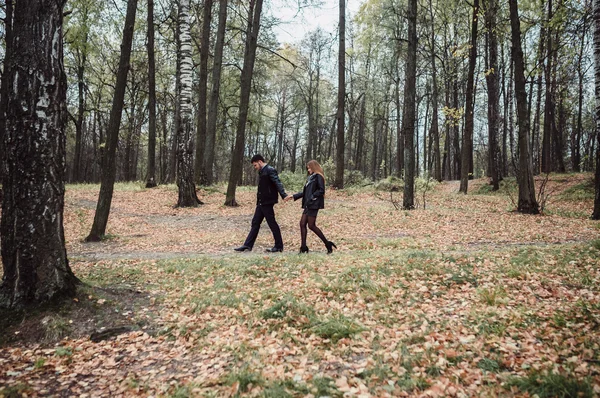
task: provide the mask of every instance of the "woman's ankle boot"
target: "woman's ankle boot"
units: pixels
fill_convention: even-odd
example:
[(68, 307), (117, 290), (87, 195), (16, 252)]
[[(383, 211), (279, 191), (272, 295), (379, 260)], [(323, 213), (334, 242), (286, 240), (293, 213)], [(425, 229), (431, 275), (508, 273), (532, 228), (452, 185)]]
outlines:
[(301, 246), (299, 253), (307, 253), (309, 252), (309, 248), (306, 246)]
[(325, 244), (327, 249), (327, 253), (330, 254), (333, 252), (333, 248), (336, 248), (337, 250), (337, 247), (334, 242), (328, 241)]

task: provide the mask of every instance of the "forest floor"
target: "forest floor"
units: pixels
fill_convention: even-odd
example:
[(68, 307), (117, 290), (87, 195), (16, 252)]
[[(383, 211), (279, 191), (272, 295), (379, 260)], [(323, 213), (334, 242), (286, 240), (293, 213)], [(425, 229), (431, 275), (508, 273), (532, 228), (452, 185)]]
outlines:
[(93, 220), (99, 185), (67, 185), (64, 222), (70, 266), (83, 283), (75, 300), (22, 313), (0, 314), (0, 397), (7, 396), (259, 396), (264, 397), (341, 396), (599, 396), (600, 388), (600, 223), (589, 219), (593, 206), (593, 187), (591, 174), (553, 175), (547, 185), (544, 215), (530, 216), (514, 212), (512, 181), (500, 193), (491, 193), (485, 180), (470, 181), (468, 195), (458, 194), (458, 182), (438, 184), (418, 200), (419, 208), (410, 212), (395, 208), (402, 194), (377, 191), (370, 187), (327, 190), (326, 209), (320, 212), (317, 224), (339, 249), (329, 256), (321, 242), (309, 231), (310, 254), (299, 255), (299, 202), (277, 204), (276, 213), (286, 246), (284, 253), (264, 253), (273, 243), (269, 228), (264, 223), (253, 252), (237, 253), (232, 249), (242, 244), (249, 229), (255, 201), (255, 187), (239, 187), (237, 193), (238, 208), (224, 207), (224, 186), (198, 191), (205, 205), (190, 209), (173, 208), (178, 196), (174, 185), (145, 190), (141, 184), (116, 184), (106, 240), (98, 243), (83, 243)]

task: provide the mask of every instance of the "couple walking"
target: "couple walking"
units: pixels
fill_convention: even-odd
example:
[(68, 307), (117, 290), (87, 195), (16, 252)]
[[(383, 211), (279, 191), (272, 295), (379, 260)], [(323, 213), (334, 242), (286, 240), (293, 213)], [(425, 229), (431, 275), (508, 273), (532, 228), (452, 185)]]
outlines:
[(283, 242), (280, 229), (275, 219), (274, 206), (278, 201), (278, 193), (285, 201), (302, 199), (303, 214), (300, 220), (301, 242), (300, 253), (307, 253), (309, 250), (306, 244), (307, 232), (307, 227), (317, 235), (326, 246), (328, 254), (337, 246), (332, 242), (327, 240), (323, 233), (316, 225), (316, 220), (319, 209), (324, 209), (325, 180), (322, 168), (316, 160), (309, 161), (306, 166), (309, 174), (307, 181), (302, 191), (290, 196), (286, 193), (275, 169), (266, 163), (262, 155), (258, 154), (252, 157), (251, 162), (254, 168), (259, 174), (259, 178), (257, 194), (257, 204), (251, 224), (251, 229), (243, 245), (233, 250), (241, 252), (251, 251), (259, 232), (262, 221), (266, 219), (275, 241), (274, 247), (266, 250), (268, 252), (283, 252)]

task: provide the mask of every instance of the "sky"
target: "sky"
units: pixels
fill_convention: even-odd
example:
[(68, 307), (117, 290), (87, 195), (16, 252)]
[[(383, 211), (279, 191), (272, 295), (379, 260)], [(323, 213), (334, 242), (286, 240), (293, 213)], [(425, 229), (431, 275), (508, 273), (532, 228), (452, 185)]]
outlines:
[[(282, 21), (281, 25), (275, 28), (274, 30), (280, 42), (297, 43), (304, 37), (306, 33), (320, 27), (327, 32), (332, 32), (336, 31), (339, 17), (339, 0), (322, 0), (322, 6), (316, 7), (306, 8), (299, 12), (295, 6), (296, 0), (273, 0), (269, 2), (271, 5), (270, 13)], [(346, 17), (348, 21), (353, 17), (364, 0), (347, 0), (346, 7)]]

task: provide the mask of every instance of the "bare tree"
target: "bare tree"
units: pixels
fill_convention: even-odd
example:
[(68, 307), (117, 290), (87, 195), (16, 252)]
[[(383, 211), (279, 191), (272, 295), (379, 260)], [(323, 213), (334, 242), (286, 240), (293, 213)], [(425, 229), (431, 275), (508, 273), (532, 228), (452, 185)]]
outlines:
[(533, 176), (533, 167), (530, 149), (529, 134), (529, 120), (527, 112), (527, 96), (525, 86), (524, 62), (521, 41), (520, 23), (517, 0), (509, 0), (512, 43), (511, 57), (514, 64), (515, 88), (515, 92), (517, 104), (517, 114), (519, 135), (518, 139), (519, 149), (519, 168), (517, 176), (519, 188), (518, 211), (522, 213), (531, 214), (539, 214), (539, 207), (535, 195), (535, 188)]
[(485, 9), (485, 22), (487, 33), (488, 42), (486, 79), (488, 91), (488, 111), (489, 161), (489, 172), (491, 179), (491, 183), (494, 191), (499, 190), (498, 161), (498, 143), (499, 101), (499, 76), (498, 53), (498, 46), (496, 28), (498, 5), (497, 0), (488, 0)]
[(156, 168), (155, 164), (156, 154), (156, 81), (154, 38), (154, 0), (148, 0), (147, 19), (147, 41), (148, 63), (148, 86), (149, 90), (148, 99), (148, 109), (149, 113), (148, 126), (148, 169), (146, 181), (146, 188), (151, 188), (156, 186)]
[(468, 190), (468, 181), (472, 176), (473, 139), (474, 123), (474, 75), (477, 58), (477, 45), (479, 4), (479, 0), (474, 0), (473, 5), (473, 15), (471, 29), (471, 40), (469, 58), (469, 66), (467, 80), (465, 107), (465, 126), (463, 136), (463, 142), (461, 156), (461, 181), (459, 191), (466, 194)]
[(123, 107), (128, 73), (130, 66), (130, 60), (134, 29), (135, 18), (137, 5), (137, 0), (128, 0), (121, 47), (121, 51), (112, 105), (109, 122), (106, 134), (106, 148), (102, 162), (102, 170), (100, 191), (93, 224), (90, 233), (85, 241), (100, 241), (105, 234), (107, 224), (111, 205), (116, 175), (116, 151)]
[(207, 115), (208, 65), (210, 38), (210, 29), (211, 25), (213, 0), (205, 0), (203, 8), (202, 34), (200, 48), (199, 82), (197, 123), (196, 146), (196, 154), (194, 170), (194, 179), (196, 183), (206, 185), (206, 174), (204, 157), (205, 153), (207, 130)]
[(337, 107), (337, 116), (336, 114), (337, 128), (336, 155), (336, 173), (334, 186), (340, 189), (344, 187), (344, 173), (345, 163), (344, 159), (345, 149), (345, 99), (345, 0), (339, 0), (339, 31), (338, 70), (338, 84)]
[(250, 0), (247, 27), (244, 59), (244, 63), (241, 75), (240, 98), (240, 102), (238, 122), (234, 149), (232, 154), (231, 167), (225, 203), (228, 206), (238, 206), (235, 197), (235, 193), (238, 181), (242, 172), (242, 166), (245, 142), (245, 129), (248, 116), (249, 103), (254, 66), (255, 61), (258, 35), (259, 31), (263, 0)]
[(429, 0), (429, 5), (431, 25), (431, 57), (432, 79), (432, 84), (433, 88), (432, 95), (432, 120), (430, 128), (430, 133), (433, 137), (433, 149), (432, 154), (433, 158), (433, 167), (434, 171), (433, 176), (438, 182), (442, 181), (441, 161), (440, 150), (440, 134), (438, 121), (439, 117), (438, 113), (439, 103), (439, 92), (436, 66), (435, 33), (433, 7), (432, 0)]
[(416, 28), (417, 22), (417, 0), (409, 0), (407, 9), (408, 29), (408, 43), (404, 99), (404, 108), (402, 126), (403, 134), (405, 141), (404, 155), (405, 161), (405, 172), (404, 187), (403, 208), (408, 210), (415, 208), (414, 199), (415, 160), (414, 136), (415, 134), (416, 102), (416, 72), (417, 50), (418, 41)]
[(20, 0), (14, 4), (14, 14), (10, 3), (8, 15), (14, 15), (14, 20), (9, 22), (12, 29), (8, 46), (10, 58), (6, 63), (8, 76), (1, 83), (10, 85), (3, 92), (8, 94), (6, 114), (5, 149), (3, 185), (2, 216), (0, 228), (3, 277), (0, 293), (0, 306), (10, 308), (47, 301), (62, 296), (74, 296), (78, 280), (70, 269), (66, 253), (63, 223), (66, 158), (65, 122), (67, 117), (66, 102), (67, 83), (63, 65), (62, 26), (64, 1)]
[(595, 183), (595, 192), (594, 209), (592, 218), (596, 220), (600, 219), (600, 0), (594, 0), (594, 9), (593, 13), (594, 27), (594, 51), (595, 73), (595, 100), (596, 106), (595, 119), (595, 131), (598, 143), (596, 149), (596, 160)]
[(216, 133), (217, 117), (220, 88), (223, 52), (225, 37), (227, 14), (228, 0), (220, 0), (219, 11), (219, 19), (216, 38), (213, 63), (212, 84), (208, 114), (205, 152), (204, 159), (205, 163), (204, 167), (205, 173), (205, 184), (208, 185), (212, 184), (214, 180), (213, 171), (214, 156)]

